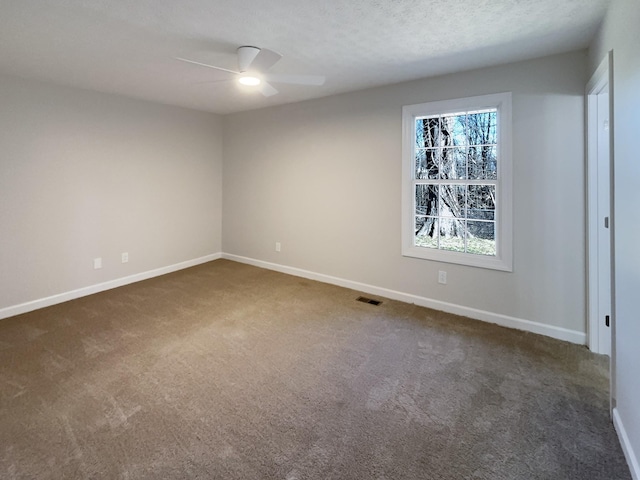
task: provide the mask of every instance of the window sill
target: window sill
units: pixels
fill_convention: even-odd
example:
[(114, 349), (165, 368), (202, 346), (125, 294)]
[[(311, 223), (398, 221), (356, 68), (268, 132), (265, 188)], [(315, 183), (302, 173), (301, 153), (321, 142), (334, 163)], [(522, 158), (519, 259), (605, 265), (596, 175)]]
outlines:
[(468, 266), (510, 272), (514, 271), (511, 262), (507, 262), (498, 256), (487, 256), (440, 250), (412, 246), (410, 247), (405, 247), (402, 252), (402, 256), (422, 259)]

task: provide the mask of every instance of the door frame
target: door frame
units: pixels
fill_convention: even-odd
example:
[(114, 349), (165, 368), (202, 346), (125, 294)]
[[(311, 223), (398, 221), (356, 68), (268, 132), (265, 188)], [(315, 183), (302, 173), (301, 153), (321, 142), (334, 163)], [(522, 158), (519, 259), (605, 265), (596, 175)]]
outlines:
[(598, 270), (597, 266), (598, 256), (598, 227), (602, 219), (598, 218), (598, 179), (597, 175), (598, 161), (598, 126), (597, 105), (598, 95), (608, 85), (609, 95), (609, 191), (610, 201), (609, 228), (611, 239), (611, 269), (610, 273), (611, 287), (611, 304), (610, 323), (612, 344), (611, 349), (611, 364), (613, 381), (613, 366), (615, 338), (614, 289), (613, 237), (614, 227), (613, 152), (613, 52), (611, 51), (603, 60), (587, 84), (586, 89), (586, 130), (587, 162), (586, 175), (587, 223), (586, 227), (587, 243), (587, 320), (588, 346), (594, 353), (603, 353), (599, 347), (599, 324), (603, 319), (599, 319), (598, 308)]

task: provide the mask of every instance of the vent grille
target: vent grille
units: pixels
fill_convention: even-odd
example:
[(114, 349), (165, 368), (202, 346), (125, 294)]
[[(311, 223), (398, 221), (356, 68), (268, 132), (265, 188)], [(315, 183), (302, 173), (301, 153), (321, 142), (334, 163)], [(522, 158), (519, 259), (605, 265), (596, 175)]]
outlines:
[(381, 301), (372, 299), (365, 297), (361, 296), (356, 299), (356, 300), (360, 302), (369, 304), (377, 306), (381, 304), (383, 302)]

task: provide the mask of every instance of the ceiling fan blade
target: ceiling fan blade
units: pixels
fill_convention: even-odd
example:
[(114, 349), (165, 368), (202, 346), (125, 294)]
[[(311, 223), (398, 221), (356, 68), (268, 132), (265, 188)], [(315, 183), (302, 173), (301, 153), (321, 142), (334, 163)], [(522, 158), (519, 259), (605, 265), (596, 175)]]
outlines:
[(326, 80), (325, 76), (307, 75), (283, 74), (264, 74), (263, 78), (269, 81), (279, 83), (296, 84), (301, 85), (320, 86), (324, 84)]
[(263, 72), (271, 67), (282, 58), (282, 55), (278, 53), (271, 50), (265, 49), (260, 49), (259, 53), (255, 57), (251, 63), (248, 68), (251, 70), (255, 70), (259, 72)]
[(227, 78), (229, 79), (224, 79), (210, 80), (194, 82), (192, 83), (197, 85), (199, 84), (203, 84), (222, 83), (228, 83), (234, 80), (231, 78)]
[(180, 61), (197, 65), (213, 69), (219, 70), (238, 75), (241, 72), (238, 72), (228, 69), (203, 63), (188, 59), (180, 57), (174, 57), (175, 59)]
[(265, 81), (262, 81), (258, 87), (261, 93), (266, 97), (268, 97), (276, 94), (279, 92), (274, 87)]

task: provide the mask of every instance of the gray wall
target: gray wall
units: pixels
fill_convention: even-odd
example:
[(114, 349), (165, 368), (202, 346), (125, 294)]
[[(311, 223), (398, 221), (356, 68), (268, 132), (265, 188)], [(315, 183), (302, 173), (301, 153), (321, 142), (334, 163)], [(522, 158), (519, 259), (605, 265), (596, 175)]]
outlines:
[[(432, 299), (585, 333), (584, 89), (587, 77), (586, 52), (574, 53), (406, 83), (224, 117), (223, 252), (311, 271)], [(408, 104), (500, 92), (513, 91), (514, 223), (514, 273), (509, 273), (401, 257), (401, 106)], [(441, 269), (448, 271), (448, 285), (437, 284), (437, 272)], [(275, 252), (274, 242), (282, 243), (282, 252)]]
[[(0, 77), (0, 309), (204, 256), (221, 251), (221, 179), (222, 157), (221, 121), (218, 116), (143, 102), (126, 98), (45, 84), (9, 77)], [(103, 257), (104, 268), (93, 270), (93, 257)], [(120, 252), (129, 252), (130, 263), (121, 264)]]
[(607, 17), (590, 50), (590, 68), (593, 72), (609, 50), (613, 49), (614, 61), (614, 105), (613, 109), (614, 147), (614, 203), (613, 222), (615, 234), (614, 248), (615, 252), (615, 321), (616, 325), (615, 346), (615, 378), (616, 420), (628, 439), (627, 453), (636, 458), (634, 478), (640, 478), (640, 469), (637, 462), (640, 457), (640, 317), (638, 305), (638, 295), (640, 291), (640, 254), (639, 250), (640, 226), (638, 207), (640, 203), (640, 150), (638, 146), (640, 127), (640, 3), (636, 0), (615, 0), (611, 4)]

